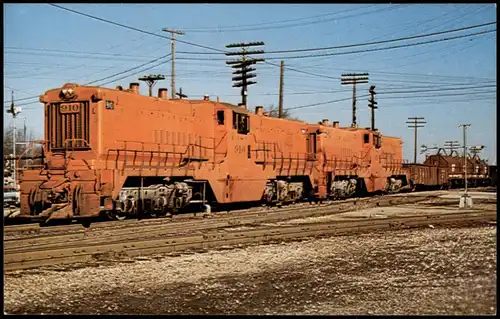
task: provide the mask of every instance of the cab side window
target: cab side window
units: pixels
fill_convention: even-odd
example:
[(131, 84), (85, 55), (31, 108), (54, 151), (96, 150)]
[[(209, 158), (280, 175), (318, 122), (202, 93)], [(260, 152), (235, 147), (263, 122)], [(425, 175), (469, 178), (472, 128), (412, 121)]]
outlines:
[(248, 134), (250, 130), (249, 116), (245, 114), (241, 114), (239, 113), (233, 112), (233, 129), (236, 129), (239, 134)]
[(377, 135), (374, 135), (374, 140), (373, 142), (375, 146), (377, 149), (381, 147), (381, 137)]
[(217, 113), (217, 121), (218, 125), (224, 125), (224, 110), (218, 110)]
[(369, 143), (369, 134), (364, 134), (363, 137), (364, 143), (367, 144)]

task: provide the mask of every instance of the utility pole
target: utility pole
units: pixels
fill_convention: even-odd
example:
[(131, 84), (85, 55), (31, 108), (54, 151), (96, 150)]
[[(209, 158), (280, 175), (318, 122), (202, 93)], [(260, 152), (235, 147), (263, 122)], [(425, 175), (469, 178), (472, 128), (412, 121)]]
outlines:
[(464, 143), (463, 147), (464, 151), (463, 149), (464, 171), (465, 193), (467, 193), (467, 153), (466, 134), (466, 129), (472, 125), (470, 124), (462, 124), (458, 126), (461, 127), (463, 127), (463, 143)]
[(178, 30), (172, 30), (167, 28), (163, 28), (162, 31), (171, 33), (171, 55), (172, 59), (171, 76), (171, 95), (173, 100), (175, 97), (175, 34), (182, 35), (186, 34), (182, 31)]
[(149, 95), (151, 98), (152, 94), (152, 89), (155, 84), (158, 80), (163, 80), (166, 78), (162, 75), (146, 75), (144, 76), (139, 78), (138, 80), (146, 82), (149, 88)]
[(371, 130), (374, 131), (375, 131), (375, 109), (379, 108), (375, 105), (378, 104), (375, 100), (375, 94), (376, 96), (375, 87), (377, 86), (371, 86), (369, 90), (371, 96), (369, 102), (368, 106), (371, 108)]
[(472, 199), (468, 196), (467, 191), (467, 147), (466, 132), (466, 128), (471, 126), (471, 124), (463, 124), (459, 125), (459, 127), (463, 127), (463, 142), (464, 152), (463, 156), (464, 162), (464, 184), (465, 188), (464, 193), (460, 200), (459, 207), (460, 208), (467, 208), (472, 207)]
[[(439, 150), (439, 147), (436, 146), (432, 147), (428, 147), (427, 145), (423, 144), (422, 143), (421, 148), (420, 154), (424, 154), (432, 150)], [(426, 155), (427, 157), (427, 154)]]
[(278, 111), (279, 118), (282, 118), (283, 116), (283, 94), (284, 76), (284, 61), (281, 61), (280, 66), (280, 77), (279, 96), (279, 107)]
[(424, 120), (424, 117), (409, 117), (407, 122), (409, 128), (413, 128), (414, 130), (414, 164), (418, 163), (417, 162), (417, 132), (418, 128), (424, 127), (426, 123)]
[(477, 154), (479, 154), (485, 147), (484, 145), (480, 145), (478, 146), (474, 146), (469, 149), (470, 153), (471, 153), (473, 158), (477, 156)]
[(459, 142), (457, 141), (445, 141), (444, 148), (449, 150), (449, 155), (452, 156), (455, 151), (459, 148)]
[(231, 86), (236, 87), (241, 87), (241, 91), (242, 101), (240, 105), (246, 108), (247, 106), (247, 97), (248, 93), (247, 88), (250, 85), (258, 83), (254, 81), (249, 81), (248, 79), (257, 77), (255, 73), (250, 73), (251, 71), (255, 71), (256, 69), (249, 66), (256, 64), (258, 62), (262, 62), (266, 59), (249, 59), (247, 56), (251, 54), (261, 54), (266, 53), (262, 50), (247, 51), (248, 47), (253, 46), (260, 46), (264, 45), (264, 42), (260, 41), (259, 42), (239, 43), (235, 43), (227, 45), (226, 44), (226, 48), (241, 48), (241, 52), (230, 52), (226, 53), (226, 56), (241, 56), (240, 60), (234, 60), (226, 61), (226, 64), (231, 65), (232, 68), (238, 69), (232, 73), (238, 76), (232, 77), (232, 80), (236, 82)]
[(353, 89), (352, 112), (352, 122), (351, 127), (357, 127), (356, 118), (356, 86), (357, 84), (368, 83), (368, 78), (369, 74), (367, 73), (347, 73), (340, 76), (342, 76), (341, 81), (341, 85), (353, 85)]
[(21, 112), (21, 108), (19, 107), (15, 107), (14, 100), (14, 93), (15, 92), (11, 91), (11, 99), (12, 97), (10, 109), (6, 111), (12, 114), (13, 118), (13, 171), (13, 179), (14, 187), (17, 191), (17, 182), (16, 151), (16, 133), (17, 135), (16, 128), (16, 116)]

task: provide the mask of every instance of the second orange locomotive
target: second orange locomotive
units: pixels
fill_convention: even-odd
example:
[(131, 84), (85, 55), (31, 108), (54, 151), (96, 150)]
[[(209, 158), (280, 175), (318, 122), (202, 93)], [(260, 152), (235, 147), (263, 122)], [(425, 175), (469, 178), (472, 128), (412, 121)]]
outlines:
[(402, 169), (402, 141), (398, 138), (388, 137), (369, 129), (339, 127), (337, 121), (330, 125), (327, 120), (314, 124), (265, 116), (261, 106), (251, 113), (246, 108), (207, 100), (168, 99), (167, 89), (159, 89), (158, 97), (140, 96), (138, 83), (132, 83), (127, 90), (85, 86), (69, 83), (60, 88), (47, 91), (40, 99), (44, 105), (45, 117), (44, 164), (40, 167), (27, 168), (23, 173), (21, 185), (21, 215), (49, 218), (72, 218), (96, 216), (104, 212), (118, 218), (148, 213), (169, 213), (193, 204), (209, 205), (242, 202), (291, 202), (303, 199), (340, 198), (368, 192), (386, 191), (395, 192), (408, 185), (408, 177)]

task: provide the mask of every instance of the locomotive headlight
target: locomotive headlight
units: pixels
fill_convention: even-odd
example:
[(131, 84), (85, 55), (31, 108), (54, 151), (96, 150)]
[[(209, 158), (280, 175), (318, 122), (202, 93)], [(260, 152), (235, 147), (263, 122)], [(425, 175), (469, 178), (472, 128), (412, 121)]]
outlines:
[(72, 99), (76, 97), (75, 91), (75, 87), (76, 85), (72, 83), (68, 83), (64, 85), (63, 85), (61, 90), (60, 97), (64, 99)]

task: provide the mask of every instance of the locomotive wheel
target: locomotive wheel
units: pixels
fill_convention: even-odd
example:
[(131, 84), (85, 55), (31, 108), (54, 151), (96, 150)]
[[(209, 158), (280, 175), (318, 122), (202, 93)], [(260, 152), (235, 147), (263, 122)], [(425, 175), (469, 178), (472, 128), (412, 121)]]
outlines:
[(114, 213), (114, 218), (117, 220), (122, 221), (126, 219), (127, 217), (128, 216), (120, 213), (116, 213), (115, 215)]
[(39, 190), (39, 187), (38, 187), (34, 189), (31, 189), (29, 194), (28, 197), (28, 202), (30, 210), (30, 215), (34, 216), (39, 214), (43, 211), (44, 207), (43, 203), (41, 202), (36, 202), (36, 195)]
[(80, 204), (82, 199), (81, 196), (81, 188), (80, 186), (76, 186), (73, 193), (73, 214), (75, 215), (79, 215), (80, 213), (80, 208), (79, 204)]
[(35, 213), (35, 202), (36, 190), (32, 189), (31, 189), (28, 196), (28, 202), (30, 210), (30, 215), (34, 215)]
[(119, 211), (107, 211), (106, 214), (107, 215), (109, 219), (113, 220), (117, 220), (121, 221), (125, 220), (128, 216), (124, 213)]

